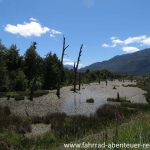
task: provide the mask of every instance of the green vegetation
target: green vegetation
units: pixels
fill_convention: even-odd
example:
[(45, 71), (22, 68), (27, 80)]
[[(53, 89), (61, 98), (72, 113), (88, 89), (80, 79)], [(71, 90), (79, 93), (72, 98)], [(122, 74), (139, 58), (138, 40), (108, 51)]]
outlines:
[(136, 78), (138, 82), (137, 86), (138, 84), (138, 88), (139, 87), (148, 92), (145, 94), (145, 96), (147, 101), (150, 102), (150, 75), (146, 75), (144, 76), (140, 76)]
[[(95, 114), (92, 115), (88, 117), (84, 116), (68, 116), (64, 113), (60, 114), (60, 113), (49, 114), (44, 117), (23, 118), (12, 115), (10, 113), (5, 107), (5, 109), (1, 107), (1, 111), (0, 115), (1, 123), (0, 129), (1, 129), (0, 139), (12, 145), (17, 149), (23, 147), (28, 149), (32, 147), (44, 146), (48, 148), (54, 146), (59, 145), (60, 142), (68, 141), (68, 142), (77, 138), (80, 138), (88, 134), (97, 132), (103, 130), (111, 125), (115, 123), (115, 112), (119, 112), (121, 119), (120, 121), (123, 122), (132, 115), (137, 113), (137, 109), (128, 109), (125, 107), (116, 106), (108, 105), (104, 105), (104, 106), (98, 109)], [(44, 136), (40, 137), (37, 139), (29, 139), (23, 136), (26, 133), (31, 131), (31, 129), (30, 124), (35, 124), (38, 123), (51, 124), (52, 130), (53, 131)]]
[(96, 70), (104, 70), (104, 69), (119, 73), (122, 73), (132, 75), (140, 75), (149, 74), (150, 72), (150, 49), (148, 48), (131, 54), (125, 54), (118, 56), (116, 56), (108, 60), (101, 62), (96, 62), (90, 65), (85, 67), (86, 68), (82, 68), (83, 71), (88, 70), (90, 70), (89, 69), (93, 71)]
[(94, 99), (92, 98), (90, 98), (85, 101), (88, 103), (94, 103)]
[[(109, 144), (113, 143), (122, 144), (124, 143), (129, 144), (149, 144), (150, 142), (150, 137), (149, 139), (150, 131), (150, 127), (149, 122), (150, 116), (150, 112), (144, 112), (137, 114), (137, 115), (130, 118), (127, 123), (119, 124), (117, 129), (118, 131), (117, 137), (115, 137), (116, 135), (115, 136), (116, 128), (114, 124), (111, 129), (111, 130), (108, 131), (107, 128), (104, 132), (103, 130), (100, 135), (103, 135), (96, 138), (94, 138), (94, 135), (91, 137), (87, 139), (89, 143), (99, 143), (103, 144), (105, 141), (105, 144)], [(140, 147), (138, 148), (127, 148), (130, 150), (136, 149), (141, 150), (147, 149), (146, 148)], [(102, 148), (103, 150), (107, 150), (109, 148)], [(89, 150), (94, 150), (91, 148), (89, 148)], [(127, 149), (125, 148), (119, 148), (122, 149)], [(104, 135), (107, 134), (107, 137)], [(81, 150), (83, 150), (82, 148)]]
[(127, 103), (127, 102), (130, 103), (131, 103), (130, 100), (129, 100), (125, 97), (120, 97), (119, 92), (117, 92), (117, 97), (115, 98), (107, 98), (107, 101), (110, 102), (122, 102), (120, 103), (125, 102)]
[[(34, 41), (29, 48), (27, 50), (24, 55), (25, 56), (20, 56), (19, 51), (16, 45), (12, 45), (10, 48), (6, 48), (1, 42), (0, 45), (0, 92), (8, 92), (25, 91), (29, 91), (32, 86), (34, 79), (35, 81), (34, 90), (42, 89), (43, 90), (48, 89), (46, 90), (53, 89), (56, 87), (58, 77), (57, 76), (58, 68), (59, 64), (59, 60), (56, 54), (49, 53), (45, 58), (41, 58), (36, 51), (36, 44)], [(1, 96), (3, 96), (3, 93), (1, 93)]]
[[(17, 100), (22, 99), (21, 96), (27, 96), (31, 99), (35, 96), (34, 91), (50, 90), (58, 88), (57, 87), (59, 79), (60, 61), (57, 56), (56, 54), (49, 53), (43, 58), (36, 52), (37, 45), (36, 41), (32, 43), (23, 56), (19, 55), (19, 50), (16, 45), (13, 45), (8, 48), (6, 48), (0, 41), (0, 97), (8, 97), (8, 99), (11, 97), (16, 97)], [(116, 78), (121, 78), (121, 75), (116, 74), (106, 70), (98, 71), (92, 71), (88, 70), (85, 72), (80, 72), (80, 77), (78, 73), (77, 72), (76, 79), (78, 84), (78, 80), (80, 80), (80, 84), (84, 83), (97, 82), (100, 84), (101, 79), (102, 80), (107, 82), (107, 78), (108, 79), (112, 80)], [(73, 85), (74, 81), (74, 70), (68, 70), (64, 68), (62, 71), (61, 82), (61, 86), (68, 85)]]
[[(148, 119), (147, 114), (149, 114), (150, 108), (150, 104), (132, 104), (124, 97), (120, 97), (118, 92), (115, 99), (110, 99), (107, 101), (112, 101), (121, 102), (121, 104), (117, 106), (111, 105), (105, 105), (89, 116), (84, 116), (80, 115), (74, 116), (68, 116), (64, 113), (58, 113), (48, 114), (43, 117), (21, 117), (13, 115), (8, 107), (0, 107), (0, 144), (17, 149), (40, 149), (40, 146), (47, 148), (55, 147), (61, 143), (66, 142), (74, 141), (75, 139), (79, 139), (87, 135), (103, 131), (113, 126), (116, 133), (111, 135), (106, 142), (113, 141), (115, 136), (116, 142), (122, 142), (129, 138), (129, 142), (139, 142), (139, 133), (137, 123), (141, 123), (142, 129), (142, 138), (143, 142), (149, 142), (148, 139), (149, 134), (148, 129), (150, 128), (147, 119)], [(64, 68), (62, 70), (62, 75), (60, 80), (59, 73), (60, 61), (56, 54), (49, 53), (43, 58), (37, 53), (36, 48), (37, 45), (34, 41), (22, 57), (16, 45), (13, 45), (9, 48), (7, 48), (0, 42), (0, 97), (6, 97), (9, 101), (11, 97), (18, 101), (28, 98), (33, 99), (33, 97), (39, 97), (49, 93), (49, 90), (57, 89), (58, 81), (61, 82), (60, 87), (68, 85), (73, 85), (74, 81), (74, 70), (68, 70)], [(146, 98), (149, 103), (150, 101), (150, 75), (136, 77), (118, 74), (107, 70), (95, 71), (91, 71), (87, 69), (85, 72), (81, 72), (76, 74), (76, 85), (78, 82), (82, 84), (84, 83), (89, 84), (92, 82), (96, 82), (100, 85), (103, 80), (107, 84), (108, 80), (112, 80), (117, 79), (124, 82), (125, 78), (132, 82), (135, 78), (138, 82), (137, 86), (143, 89), (147, 91)], [(32, 131), (31, 124), (38, 124), (36, 123), (51, 124), (51, 132), (39, 137), (35, 139), (34, 138), (28, 139), (25, 134)], [(125, 132), (128, 128), (128, 124), (124, 125), (123, 123), (131, 120), (134, 117), (133, 121), (129, 122), (130, 126), (130, 132)], [(143, 113), (143, 122), (135, 116), (140, 114), (138, 113)], [(87, 103), (93, 103), (94, 99), (87, 99)], [(127, 85), (122, 86), (136, 86), (131, 84)], [(112, 89), (116, 89), (115, 85)], [(133, 137), (135, 141), (131, 141)], [(97, 139), (100, 141), (103, 139)]]

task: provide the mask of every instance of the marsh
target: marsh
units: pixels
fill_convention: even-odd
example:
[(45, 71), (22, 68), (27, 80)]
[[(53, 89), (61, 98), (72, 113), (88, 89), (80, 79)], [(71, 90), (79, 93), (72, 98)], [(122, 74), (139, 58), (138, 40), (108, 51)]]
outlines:
[[(125, 97), (133, 103), (147, 103), (144, 95), (146, 92), (139, 88), (134, 86), (126, 86), (129, 85), (136, 85), (136, 82), (131, 82), (126, 80), (125, 82), (121, 82), (117, 80), (113, 80), (115, 81), (108, 81), (107, 85), (107, 87), (105, 82), (101, 82), (99, 85), (98, 83), (84, 84), (81, 88), (81, 90), (76, 93), (75, 93), (70, 90), (72, 86), (67, 86), (62, 88), (61, 91), (61, 97), (59, 100), (56, 95), (56, 91), (54, 90), (49, 91), (49, 94), (36, 98), (34, 98), (33, 101), (28, 100), (30, 99), (25, 98), (25, 100), (17, 101), (14, 100), (14, 98), (10, 98), (10, 100), (7, 100), (7, 98), (1, 98), (0, 101), (0, 105), (5, 106), (7, 105), (10, 109), (13, 114), (21, 116), (26, 116), (26, 112), (27, 113), (31, 116), (44, 116), (49, 113), (61, 112), (65, 112), (68, 115), (77, 115), (79, 114), (89, 116), (89, 115), (94, 113), (99, 107), (107, 103), (107, 98), (109, 97), (116, 98), (117, 96), (117, 92), (119, 92), (120, 96), (121, 97)], [(90, 98), (94, 98), (94, 103), (87, 103), (86, 100)], [(113, 88), (115, 85), (116, 89)]]

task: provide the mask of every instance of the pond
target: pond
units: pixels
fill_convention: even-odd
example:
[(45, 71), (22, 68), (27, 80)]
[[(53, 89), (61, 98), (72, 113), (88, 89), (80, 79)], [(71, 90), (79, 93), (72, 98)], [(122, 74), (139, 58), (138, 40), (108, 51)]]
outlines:
[[(146, 92), (136, 87), (125, 87), (121, 84), (127, 85), (131, 84), (135, 85), (135, 82), (132, 83), (128, 81), (124, 82), (120, 82), (116, 80), (117, 81), (108, 81), (107, 87), (105, 82), (101, 82), (101, 84), (93, 83), (92, 84), (83, 86), (80, 92), (76, 93), (66, 93), (67, 96), (62, 96), (62, 103), (59, 107), (59, 111), (62, 112), (64, 112), (70, 115), (79, 114), (89, 115), (93, 113), (101, 106), (107, 103), (108, 103), (107, 100), (108, 97), (116, 98), (117, 96), (117, 92), (119, 92), (120, 96), (121, 97), (125, 97), (134, 103), (146, 103), (146, 100), (144, 95), (142, 95)], [(87, 103), (86, 100), (90, 98), (92, 98), (94, 99), (94, 103)], [(115, 85), (116, 89), (112, 89)]]
[[(144, 95), (142, 94), (146, 93), (146, 92), (139, 88), (135, 87), (126, 87), (122, 85), (135, 85), (136, 83), (137, 82), (132, 82), (132, 83), (128, 81), (122, 82), (120, 82), (117, 80), (113, 81), (108, 81), (107, 87), (105, 82), (101, 82), (101, 84), (96, 83), (92, 83), (88, 85), (84, 85), (81, 87), (81, 91), (79, 91), (75, 93), (69, 89), (73, 88), (70, 86), (61, 88), (61, 97), (59, 100), (56, 95), (56, 91), (52, 91), (47, 95), (40, 97), (36, 98), (35, 97), (33, 101), (31, 101), (27, 99), (20, 101), (15, 101), (12, 97), (9, 101), (5, 98), (1, 98), (0, 101), (0, 105), (5, 106), (7, 105), (11, 110), (11, 112), (17, 115), (26, 116), (26, 111), (31, 116), (43, 116), (49, 113), (62, 112), (64, 112), (69, 115), (75, 115), (79, 114), (88, 116), (93, 113), (101, 106), (107, 103), (107, 99), (108, 97), (115, 98), (117, 97), (117, 92), (119, 92), (120, 97), (125, 97), (129, 100), (134, 103), (147, 103)], [(94, 98), (94, 103), (87, 103), (86, 100), (90, 98)], [(115, 85), (116, 89), (113, 88)]]

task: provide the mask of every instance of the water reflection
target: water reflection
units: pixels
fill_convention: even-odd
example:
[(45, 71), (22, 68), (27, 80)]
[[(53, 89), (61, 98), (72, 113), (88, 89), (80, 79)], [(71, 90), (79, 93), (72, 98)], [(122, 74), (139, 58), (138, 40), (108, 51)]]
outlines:
[[(121, 82), (112, 81), (114, 82), (109, 81), (107, 87), (105, 83), (106, 82), (101, 82), (101, 84), (100, 85), (96, 83), (93, 84), (89, 86), (84, 86), (81, 91), (77, 93), (69, 92), (68, 91), (67, 96), (62, 98), (63, 103), (62, 101), (61, 107), (59, 107), (60, 112), (64, 112), (70, 115), (75, 115), (80, 114), (85, 115), (89, 115), (95, 112), (97, 109), (98, 108), (106, 103), (107, 103), (107, 98), (110, 97), (114, 97), (114, 99), (117, 95), (117, 92), (119, 92), (121, 97), (125, 96), (133, 102), (142, 102), (146, 103), (145, 98), (142, 94), (145, 92), (140, 89), (135, 87), (123, 87)], [(86, 100), (90, 98), (92, 98), (94, 99), (94, 103), (87, 103)], [(114, 84), (117, 88), (115, 91), (113, 88)], [(129, 83), (127, 82), (126, 84), (129, 84), (130, 82)], [(136, 98), (135, 96), (136, 94)]]

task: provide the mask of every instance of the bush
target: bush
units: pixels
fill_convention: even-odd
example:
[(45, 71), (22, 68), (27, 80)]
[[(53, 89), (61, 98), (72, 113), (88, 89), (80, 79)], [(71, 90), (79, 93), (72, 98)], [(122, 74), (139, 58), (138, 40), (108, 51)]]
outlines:
[(11, 114), (10, 108), (7, 106), (6, 105), (3, 109), (5, 115), (8, 116)]
[(0, 98), (2, 98), (6, 97), (6, 92), (0, 92)]
[(136, 110), (126, 108), (126, 107), (119, 106), (119, 105), (117, 106), (105, 104), (102, 108), (101, 106), (99, 109), (98, 108), (95, 115), (99, 118), (102, 122), (110, 124), (111, 121), (114, 120), (115, 120), (115, 113), (118, 112), (122, 118), (131, 116), (133, 113), (136, 113)]
[(94, 99), (92, 98), (90, 98), (85, 101), (88, 103), (94, 103)]
[(37, 90), (36, 92), (35, 90), (33, 97), (40, 97), (41, 96), (46, 95), (50, 92), (47, 90)]
[(30, 121), (27, 121), (27, 120), (23, 122), (18, 129), (18, 131), (19, 133), (24, 134), (28, 132), (31, 132), (32, 129)]
[(8, 145), (5, 141), (0, 141), (0, 149), (3, 150), (9, 150), (10, 149)]
[(15, 100), (17, 101), (24, 100), (24, 96), (17, 95), (19, 96), (15, 96)]
[(113, 86), (113, 89), (117, 89), (116, 86)]
[(150, 110), (150, 104), (146, 104), (136, 103), (126, 103), (125, 102), (121, 103), (121, 106), (124, 107), (133, 108), (137, 110), (148, 111)]
[(14, 98), (19, 95), (17, 94), (19, 93), (14, 92), (7, 92), (6, 94), (7, 98), (11, 98), (9, 97)]
[(126, 102), (131, 103), (131, 101), (129, 99), (128, 101), (126, 97), (120, 97), (119, 99), (117, 98), (107, 98), (107, 101), (110, 102)]
[[(4, 141), (8, 141), (6, 142), (8, 147), (9, 147), (9, 150), (11, 149), (10, 146), (13, 146), (15, 150), (19, 148), (15, 148), (17, 145), (18, 147), (21, 141), (21, 135), (20, 135), (17, 133), (13, 131), (6, 131), (2, 133), (0, 133), (0, 139), (3, 139)], [(1, 144), (0, 146), (0, 150), (3, 150), (1, 148)], [(6, 150), (8, 149), (3, 149)]]

